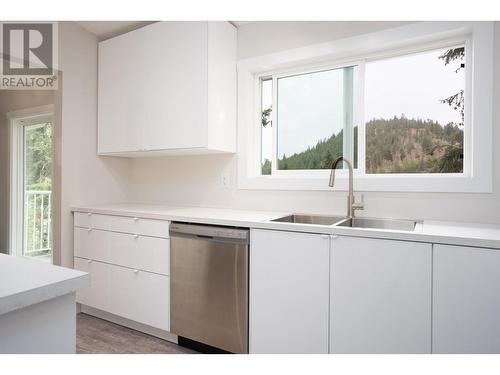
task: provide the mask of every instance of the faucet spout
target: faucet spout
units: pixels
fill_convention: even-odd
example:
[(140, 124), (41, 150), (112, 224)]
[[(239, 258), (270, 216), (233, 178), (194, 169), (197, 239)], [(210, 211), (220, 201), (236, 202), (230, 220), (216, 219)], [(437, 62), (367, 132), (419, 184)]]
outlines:
[(350, 162), (342, 156), (340, 156), (333, 161), (331, 169), (329, 184), (330, 187), (334, 187), (335, 177), (335, 172), (337, 168), (337, 165), (342, 161), (347, 164), (347, 165), (349, 169), (349, 176), (352, 177), (352, 166)]

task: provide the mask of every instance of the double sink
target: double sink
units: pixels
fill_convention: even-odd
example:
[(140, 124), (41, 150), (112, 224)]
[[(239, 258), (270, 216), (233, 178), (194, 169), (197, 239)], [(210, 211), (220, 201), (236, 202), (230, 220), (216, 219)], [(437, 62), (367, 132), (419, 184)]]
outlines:
[(412, 220), (373, 218), (362, 218), (354, 217), (355, 210), (364, 210), (364, 205), (363, 200), (360, 202), (356, 202), (353, 190), (353, 170), (352, 163), (342, 156), (340, 156), (333, 162), (329, 182), (330, 187), (334, 187), (336, 166), (342, 161), (348, 168), (348, 193), (347, 216), (335, 216), (313, 215), (294, 214), (285, 216), (272, 220), (274, 222), (316, 225), (357, 228), (404, 231), (413, 232), (417, 226), (420, 222)]
[(376, 218), (348, 218), (340, 216), (307, 215), (298, 214), (294, 214), (278, 218), (270, 221), (275, 222), (302, 224), (308, 224), (328, 226), (347, 227), (355, 228), (378, 229), (408, 231), (414, 231), (418, 222), (413, 220), (388, 219)]

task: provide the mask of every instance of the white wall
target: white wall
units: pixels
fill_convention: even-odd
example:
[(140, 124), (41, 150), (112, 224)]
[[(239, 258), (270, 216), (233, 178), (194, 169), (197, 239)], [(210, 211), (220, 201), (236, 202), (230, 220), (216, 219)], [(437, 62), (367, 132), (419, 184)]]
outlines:
[(61, 128), (62, 132), (61, 169), (61, 231), (60, 235), (61, 249), (61, 263), (65, 266), (73, 266), (73, 223), (70, 206), (83, 204), (123, 202), (127, 200), (128, 176), (129, 162), (125, 159), (100, 158), (96, 156), (97, 140), (97, 37), (73, 22), (61, 22), (59, 26), (59, 66), (63, 73), (62, 86), (62, 113)]
[(302, 21), (298, 22), (282, 21), (280, 22), (255, 22), (242, 25), (238, 29), (238, 58), (240, 59), (272, 53), (276, 52), (334, 40), (404, 25), (411, 22), (353, 21), (341, 21), (335, 22), (319, 21)]
[[(132, 160), (130, 172), (130, 199), (134, 202), (181, 205), (225, 207), (319, 213), (345, 213), (346, 192), (285, 192), (238, 190), (236, 178), (236, 156), (213, 156), (199, 156), (139, 159)], [(365, 193), (365, 215), (373, 216), (399, 217), (500, 223), (500, 152), (494, 149), (494, 192), (490, 194), (404, 193)], [(393, 27), (400, 24), (377, 22), (373, 23), (361, 22), (345, 24), (332, 22), (308, 23), (271, 22), (266, 24), (258, 23), (244, 25), (238, 31), (238, 55), (242, 58), (363, 33)], [(500, 23), (495, 23), (495, 54), (494, 103), (500, 102)], [(493, 138), (496, 143), (500, 143), (500, 107), (495, 105)], [(231, 181), (231, 187), (228, 191), (220, 188), (220, 176), (223, 172), (229, 174)]]
[(0, 252), (9, 253), (9, 238), (8, 234), (9, 230), (10, 204), (10, 180), (9, 171), (10, 167), (9, 148), (9, 123), (7, 119), (7, 112), (50, 104), (54, 104), (55, 95), (55, 91), (0, 90)]
[(60, 181), (61, 202), (55, 202), (54, 209), (59, 211), (55, 217), (60, 218), (60, 228), (56, 225), (54, 235), (61, 248), (61, 265), (72, 266), (73, 260), (73, 235), (71, 206), (83, 204), (123, 202), (128, 200), (127, 191), (128, 187), (129, 163), (128, 159), (98, 158), (96, 154), (97, 140), (97, 37), (73, 22), (60, 22), (59, 27), (59, 67), (62, 72), (62, 102), (54, 100), (54, 91), (0, 91), (0, 252), (6, 250), (8, 246), (9, 199), (8, 190), (8, 139), (7, 124), (4, 120), (6, 111), (20, 109), (52, 103), (56, 104), (56, 119), (61, 125), (60, 134), (55, 134), (55, 142), (61, 159), (60, 171)]

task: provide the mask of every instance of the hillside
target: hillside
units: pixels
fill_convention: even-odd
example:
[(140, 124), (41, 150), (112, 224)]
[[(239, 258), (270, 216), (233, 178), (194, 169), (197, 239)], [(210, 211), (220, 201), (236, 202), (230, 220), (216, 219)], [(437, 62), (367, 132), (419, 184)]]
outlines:
[(367, 123), (366, 162), (366, 170), (370, 173), (459, 173), (463, 171), (463, 132), (458, 126), (450, 124), (443, 127), (438, 122), (409, 119), (402, 117), (389, 120), (376, 119)]
[[(438, 123), (430, 120), (410, 119), (401, 116), (389, 120), (381, 119), (374, 119), (366, 124), (366, 173), (431, 173), (435, 172), (448, 173), (459, 173), (463, 171), (463, 132), (458, 126), (450, 124), (443, 127)], [(302, 152), (288, 156), (284, 154), (278, 161), (278, 169), (288, 170), (305, 169), (329, 169), (334, 159), (342, 154), (342, 139), (343, 135), (342, 131), (327, 139), (321, 140), (314, 146)], [(270, 174), (271, 163), (267, 161), (262, 165), (262, 174)], [(355, 128), (355, 141), (357, 149), (357, 128)], [(354, 162), (357, 166), (357, 152)]]

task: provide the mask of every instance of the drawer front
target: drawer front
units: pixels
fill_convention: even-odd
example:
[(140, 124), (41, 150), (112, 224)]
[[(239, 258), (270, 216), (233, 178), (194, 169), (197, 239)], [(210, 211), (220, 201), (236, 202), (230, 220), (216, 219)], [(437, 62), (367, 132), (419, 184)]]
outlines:
[(170, 265), (170, 240), (164, 238), (148, 237), (144, 236), (75, 227), (74, 230), (74, 256), (80, 257), (99, 261), (145, 271), (153, 272), (165, 275), (169, 275)]
[(114, 266), (110, 266), (113, 275), (112, 288), (113, 297), (110, 296), (112, 304), (108, 312), (157, 328), (168, 331), (170, 330), (170, 278), (166, 276)]
[(160, 275), (143, 271), (131, 269), (109, 264), (79, 258), (75, 258), (75, 268), (90, 273), (91, 281), (91, 287), (77, 291), (77, 302), (144, 324), (167, 331), (170, 329), (170, 280), (168, 276)]
[(74, 217), (74, 225), (78, 227), (105, 230), (126, 233), (165, 238), (169, 237), (169, 221), (146, 219), (135, 217), (128, 217), (75, 212)]
[(109, 289), (110, 279), (111, 275), (108, 274), (104, 263), (101, 263), (86, 259), (74, 257), (74, 268), (81, 271), (88, 272), (90, 275), (90, 287), (79, 289), (76, 293), (76, 302), (106, 311), (110, 308), (108, 295), (110, 294)]

